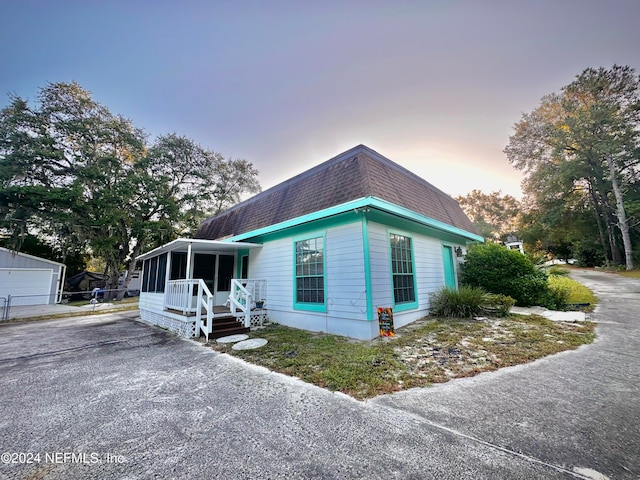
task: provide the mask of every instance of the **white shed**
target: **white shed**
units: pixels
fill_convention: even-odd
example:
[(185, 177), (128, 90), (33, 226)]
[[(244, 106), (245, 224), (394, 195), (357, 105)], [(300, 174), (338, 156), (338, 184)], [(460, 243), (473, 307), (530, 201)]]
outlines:
[(61, 300), (66, 270), (66, 266), (60, 263), (0, 247), (0, 303), (7, 302), (10, 296), (12, 306), (23, 305), (35, 305), (59, 303)]

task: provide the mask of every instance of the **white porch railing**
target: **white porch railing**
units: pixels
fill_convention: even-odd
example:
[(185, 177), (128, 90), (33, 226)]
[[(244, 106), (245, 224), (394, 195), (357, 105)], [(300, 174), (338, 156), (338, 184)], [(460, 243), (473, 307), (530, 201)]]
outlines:
[(244, 317), (244, 323), (245, 327), (251, 327), (251, 315), (254, 310), (263, 310), (267, 295), (266, 289), (267, 285), (266, 280), (250, 279), (231, 279), (231, 290), (229, 298), (229, 303), (232, 315), (236, 317)]
[(199, 284), (198, 280), (181, 279), (179, 280), (170, 280), (167, 284), (164, 295), (164, 309), (168, 309), (180, 311), (185, 315), (195, 313), (196, 309), (192, 301), (193, 291), (194, 285)]
[[(212, 331), (214, 312), (214, 298), (203, 279), (182, 279), (180, 280), (172, 280), (167, 283), (164, 299), (164, 309), (168, 309), (180, 311), (185, 315), (195, 314), (197, 337), (201, 330), (205, 335), (208, 342), (209, 335)], [(194, 287), (198, 287), (195, 302), (193, 300)], [(203, 310), (206, 316), (206, 322), (202, 321)]]

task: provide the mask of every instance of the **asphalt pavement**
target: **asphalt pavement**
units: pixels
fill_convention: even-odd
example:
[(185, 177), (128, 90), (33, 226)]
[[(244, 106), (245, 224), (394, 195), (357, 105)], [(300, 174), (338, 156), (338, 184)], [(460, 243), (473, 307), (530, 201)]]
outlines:
[(589, 270), (572, 270), (571, 276), (593, 290), (601, 301), (590, 319), (598, 322), (597, 338), (594, 344), (548, 357), (532, 363), (442, 384), (426, 389), (418, 389), (374, 399), (372, 403), (396, 411), (400, 410), (434, 424), (543, 463), (570, 471), (580, 471), (594, 478), (640, 478), (640, 280)]
[(638, 314), (640, 307), (640, 282), (598, 273), (580, 273), (582, 281), (598, 292), (603, 304), (592, 316), (600, 322), (597, 343), (521, 366), (360, 402), (235, 359), (136, 320), (137, 311), (0, 326), (0, 478), (101, 478), (348, 479), (354, 478), (443, 479), (537, 479), (570, 478), (638, 478), (640, 474), (640, 368)]

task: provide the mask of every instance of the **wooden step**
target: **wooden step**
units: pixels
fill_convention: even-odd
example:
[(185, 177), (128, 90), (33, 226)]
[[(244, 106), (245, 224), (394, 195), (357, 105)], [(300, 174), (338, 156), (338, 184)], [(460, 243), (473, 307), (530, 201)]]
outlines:
[(216, 330), (215, 328), (209, 335), (209, 339), (215, 339), (220, 338), (226, 336), (238, 334), (245, 334), (250, 332), (250, 328), (242, 326), (231, 328)]
[[(229, 335), (249, 333), (250, 328), (244, 326), (244, 324), (238, 321), (234, 316), (229, 315), (227, 316), (213, 317), (211, 328), (212, 332), (209, 334), (209, 338), (218, 338)], [(206, 316), (202, 321), (206, 323)]]

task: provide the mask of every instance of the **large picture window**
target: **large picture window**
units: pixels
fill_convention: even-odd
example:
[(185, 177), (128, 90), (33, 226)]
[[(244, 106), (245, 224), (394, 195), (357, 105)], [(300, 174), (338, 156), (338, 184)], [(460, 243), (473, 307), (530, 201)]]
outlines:
[(412, 242), (410, 237), (397, 234), (390, 234), (391, 258), (394, 300), (395, 304), (399, 304), (415, 302), (415, 286), (413, 261)]
[(295, 303), (305, 305), (320, 305), (324, 306), (325, 300), (325, 293), (324, 241), (324, 237), (313, 238), (295, 242)]

